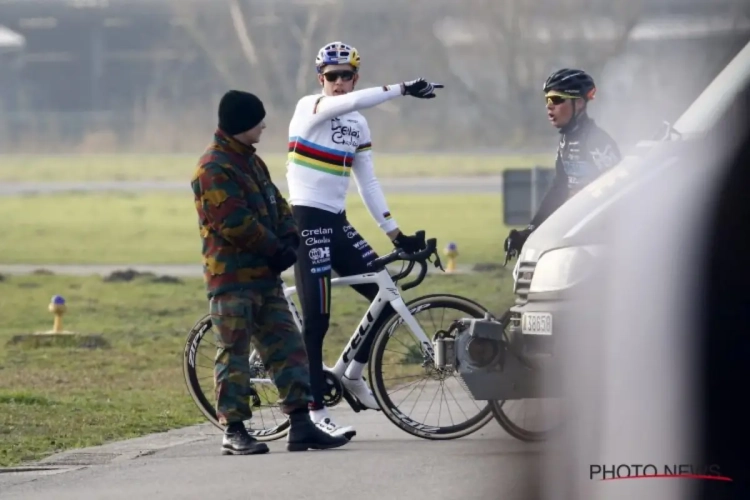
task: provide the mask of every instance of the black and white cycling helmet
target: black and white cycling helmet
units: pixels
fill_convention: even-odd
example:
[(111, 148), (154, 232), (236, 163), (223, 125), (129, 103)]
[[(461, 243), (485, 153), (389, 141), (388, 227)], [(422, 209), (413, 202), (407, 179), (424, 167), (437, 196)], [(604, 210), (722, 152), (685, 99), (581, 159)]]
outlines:
[(596, 86), (592, 77), (583, 70), (565, 68), (554, 72), (548, 77), (544, 84), (543, 89), (546, 97), (556, 96), (569, 99), (576, 98), (581, 98), (587, 101), (593, 100), (596, 92)]

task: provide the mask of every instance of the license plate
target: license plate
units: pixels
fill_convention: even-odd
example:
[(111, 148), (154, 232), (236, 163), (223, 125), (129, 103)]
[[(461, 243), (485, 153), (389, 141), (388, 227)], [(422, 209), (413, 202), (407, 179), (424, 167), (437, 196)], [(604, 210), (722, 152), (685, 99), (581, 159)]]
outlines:
[(548, 313), (523, 313), (522, 318), (522, 333), (530, 335), (552, 335), (552, 314)]

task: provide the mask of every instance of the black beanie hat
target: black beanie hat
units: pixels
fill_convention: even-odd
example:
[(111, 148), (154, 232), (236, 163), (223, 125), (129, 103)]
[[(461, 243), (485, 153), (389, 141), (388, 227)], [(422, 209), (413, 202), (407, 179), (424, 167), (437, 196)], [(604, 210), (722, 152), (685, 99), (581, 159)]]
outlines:
[(262, 101), (256, 96), (247, 92), (236, 90), (229, 90), (221, 99), (218, 110), (219, 128), (230, 135), (234, 135), (244, 132), (253, 128), (261, 122), (264, 118), (266, 113)]

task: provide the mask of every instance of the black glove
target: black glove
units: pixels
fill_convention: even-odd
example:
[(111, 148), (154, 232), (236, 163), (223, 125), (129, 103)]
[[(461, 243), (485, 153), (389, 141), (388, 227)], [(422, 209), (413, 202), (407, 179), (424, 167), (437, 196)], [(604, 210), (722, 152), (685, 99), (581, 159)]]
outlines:
[(294, 265), (297, 260), (296, 250), (290, 246), (282, 246), (275, 254), (268, 259), (268, 267), (275, 273), (280, 275), (280, 274)]
[(411, 236), (407, 236), (400, 232), (392, 241), (393, 245), (398, 248), (409, 254), (417, 253), (425, 248), (426, 244), (423, 235), (419, 236), (415, 235)]
[(520, 231), (513, 229), (510, 232), (504, 243), (504, 248), (505, 252), (511, 252), (519, 254), (525, 242), (533, 230), (529, 228), (526, 228)]
[(404, 90), (403, 94), (419, 98), (428, 99), (436, 97), (433, 89), (444, 88), (444, 85), (436, 83), (430, 83), (422, 78), (403, 83)]
[(300, 243), (300, 239), (297, 233), (293, 233), (280, 238), (280, 240), (283, 246), (288, 246), (292, 248), (296, 251), (298, 248)]

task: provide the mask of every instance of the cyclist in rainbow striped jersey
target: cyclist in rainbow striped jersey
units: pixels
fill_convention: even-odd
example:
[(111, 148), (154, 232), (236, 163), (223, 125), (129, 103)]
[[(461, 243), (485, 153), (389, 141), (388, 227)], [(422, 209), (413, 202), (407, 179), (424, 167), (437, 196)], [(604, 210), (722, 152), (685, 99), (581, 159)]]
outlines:
[[(303, 319), (303, 333), (309, 357), (313, 402), (310, 406), (311, 419), (320, 427), (335, 436), (344, 435), (350, 438), (357, 433), (352, 426), (338, 426), (324, 407), (325, 384), (322, 354), (323, 340), (329, 327), (331, 304), (330, 282), (332, 269), (339, 275), (351, 275), (369, 272), (368, 263), (377, 258), (377, 254), (348, 221), (345, 206), (350, 177), (354, 177), (360, 195), (368, 211), (380, 228), (396, 246), (410, 253), (421, 250), (422, 243), (415, 237), (402, 233), (388, 206), (374, 171), (370, 130), (366, 119), (359, 111), (402, 96), (430, 99), (435, 97), (434, 90), (444, 86), (421, 79), (353, 91), (359, 77), (360, 56), (356, 48), (341, 42), (333, 42), (320, 49), (316, 58), (316, 68), (322, 93), (304, 96), (299, 100), (289, 125), (289, 139), (287, 169), (288, 199), (300, 232), (295, 278)], [(343, 384), (366, 408), (378, 409), (378, 405), (362, 374), (372, 345), (370, 341), (361, 344), (343, 378)], [(377, 285), (353, 285), (354, 290), (372, 301), (378, 292)], [(388, 317), (389, 304), (380, 318)], [(380, 326), (373, 323), (372, 332)]]

